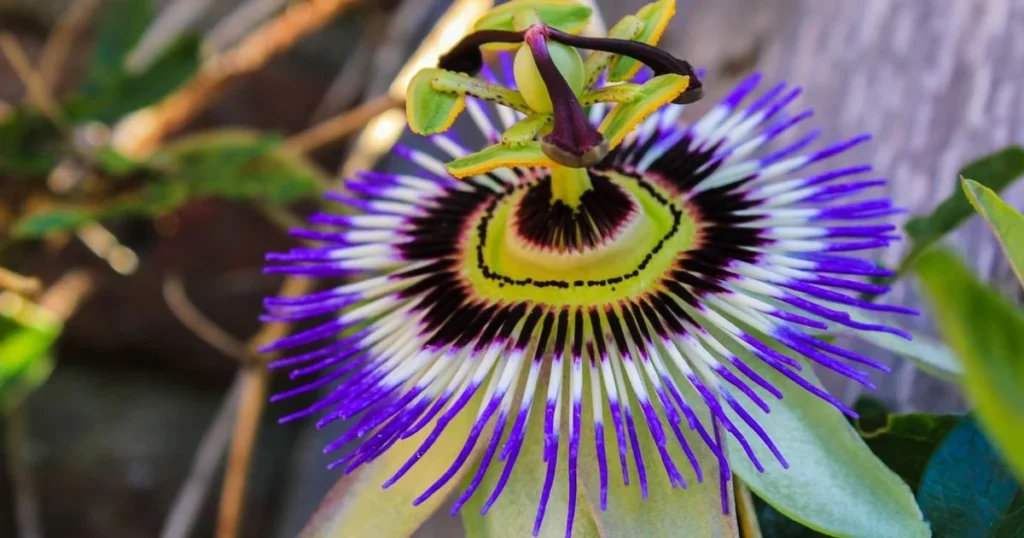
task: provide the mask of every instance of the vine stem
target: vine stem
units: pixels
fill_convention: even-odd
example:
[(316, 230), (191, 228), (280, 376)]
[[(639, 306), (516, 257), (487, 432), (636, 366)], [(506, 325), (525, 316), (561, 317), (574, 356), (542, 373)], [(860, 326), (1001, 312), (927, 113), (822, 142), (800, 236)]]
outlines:
[(361, 0), (307, 0), (294, 4), (279, 15), (258, 28), (236, 46), (205, 61), (196, 75), (186, 84), (162, 100), (125, 118), (114, 130), (114, 146), (123, 153), (134, 158), (143, 158), (152, 153), (167, 136), (183, 126), (207, 107), (233, 82), (260, 69), (272, 59), (290, 48), (295, 42), (319, 29), (349, 8), (357, 4)]

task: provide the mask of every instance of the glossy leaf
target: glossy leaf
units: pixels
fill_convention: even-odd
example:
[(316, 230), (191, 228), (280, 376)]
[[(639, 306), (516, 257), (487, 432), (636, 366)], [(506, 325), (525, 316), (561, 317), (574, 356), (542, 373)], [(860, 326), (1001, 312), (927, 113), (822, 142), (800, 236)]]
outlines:
[(882, 418), (883, 424), (867, 424), (862, 412), (862, 417), (855, 425), (869, 447), (886, 465), (900, 476), (913, 490), (917, 491), (928, 460), (950, 432), (961, 420), (961, 416), (951, 415), (919, 413), (901, 414), (887, 414)]
[(1005, 203), (994, 191), (975, 181), (968, 179), (962, 179), (962, 187), (970, 202), (981, 215), (993, 231), (1003, 251), (1010, 263), (1019, 281), (1024, 285), (1024, 215)]
[(972, 402), (980, 423), (1020, 477), (1024, 479), (1024, 400), (1024, 331), (1024, 316), (1011, 304), (997, 293), (975, 278), (956, 256), (943, 250), (931, 250), (920, 257), (917, 268), (924, 290), (932, 306), (940, 332), (964, 362), (963, 385), (968, 399)]
[[(771, 406), (771, 413), (762, 413), (744, 394), (735, 394), (772, 439), (790, 465), (784, 469), (765, 446), (757, 441), (758, 437), (739, 417), (732, 415), (733, 420), (755, 447), (756, 452), (766, 471), (759, 473), (736, 442), (729, 442), (728, 447), (733, 470), (752, 491), (782, 513), (807, 527), (832, 536), (913, 538), (931, 536), (908, 486), (879, 460), (838, 410), (797, 385), (756, 358), (749, 357), (748, 364), (785, 394), (780, 401), (758, 388), (760, 395)], [(806, 362), (800, 375), (817, 386), (822, 386)]]
[(599, 130), (608, 141), (611, 148), (618, 146), (624, 138), (628, 134), (645, 119), (664, 105), (672, 101), (688, 88), (690, 81), (689, 77), (671, 74), (655, 77), (641, 86), (636, 97), (630, 103), (617, 105), (600, 125)]
[[(659, 0), (643, 6), (635, 15), (643, 24), (642, 31), (632, 39), (651, 45), (657, 45), (661, 37), (675, 13), (676, 9), (676, 0)], [(608, 72), (608, 79), (612, 82), (618, 82), (630, 80), (644, 65), (637, 60), (624, 56), (617, 56), (613, 62)]]
[[(972, 215), (972, 209), (962, 190), (957, 188), (950, 197), (946, 200), (930, 215), (911, 219), (906, 225), (906, 230), (913, 243), (912, 248), (901, 264), (900, 274), (909, 269), (914, 260), (931, 245), (956, 228)], [(1012, 146), (974, 162), (964, 168), (958, 177), (966, 177), (998, 192), (1024, 174), (1024, 147)]]
[(406, 111), (410, 129), (415, 133), (423, 135), (442, 132), (451, 127), (455, 120), (465, 107), (465, 95), (437, 90), (434, 85), (434, 80), (445, 73), (439, 69), (425, 69), (418, 72), (412, 79), (408, 88), (406, 104)]
[[(472, 466), (472, 458), (455, 477), (421, 505), (413, 506), (412, 502), (445, 471), (464, 445), (475, 417), (472, 412), (464, 412), (457, 415), (430, 450), (425, 453), (404, 477), (386, 490), (381, 487), (408, 459), (414, 455), (434, 427), (429, 425), (414, 436), (398, 442), (370, 464), (340, 479), (328, 494), (298, 538), (343, 538), (373, 536), (401, 538), (410, 536), (428, 519), (433, 515), (459, 483), (462, 477)], [(477, 397), (467, 409), (475, 409), (481, 399)]]
[(569, 33), (577, 33), (588, 25), (593, 11), (590, 7), (573, 0), (511, 0), (491, 10), (477, 21), (474, 26), (474, 30), (500, 30), (509, 31), (522, 30), (515, 27), (515, 14), (520, 11), (533, 10), (539, 15), (541, 20), (548, 25)]
[(1002, 538), (1019, 538), (1024, 535), (1024, 494), (1009, 469), (976, 425), (972, 418), (967, 417), (955, 428), (932, 456), (924, 473), (918, 497), (922, 509), (938, 537)]

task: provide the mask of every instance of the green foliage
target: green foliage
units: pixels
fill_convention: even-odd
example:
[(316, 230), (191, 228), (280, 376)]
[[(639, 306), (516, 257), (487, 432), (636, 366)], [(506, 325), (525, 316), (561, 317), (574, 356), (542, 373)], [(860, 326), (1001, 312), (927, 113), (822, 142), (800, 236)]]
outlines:
[(874, 454), (880, 458), (888, 467), (899, 475), (913, 490), (917, 491), (929, 457), (939, 444), (961, 419), (960, 416), (920, 413), (883, 415), (883, 424), (866, 424), (864, 415), (855, 424), (860, 434)]
[(978, 429), (974, 420), (968, 416), (949, 434), (930, 459), (924, 472), (917, 498), (937, 537), (946, 538), (1019, 538), (1024, 536), (1024, 494), (1009, 468), (986, 438)]
[(0, 122), (0, 177), (27, 178), (44, 176), (58, 163), (60, 153), (58, 129), (48, 118), (24, 108), (17, 108)]
[(154, 103), (178, 87), (196, 72), (200, 64), (200, 38), (193, 35), (183, 36), (169, 46), (145, 68), (137, 72), (130, 70), (126, 64), (129, 53), (138, 43), (155, 14), (155, 7), (152, 0), (117, 0), (108, 4), (99, 28), (97, 41), (85, 80), (74, 97), (66, 105), (65, 112), (70, 119), (76, 122), (88, 120), (111, 122), (129, 113)]
[(927, 297), (930, 301), (941, 333), (964, 363), (963, 385), (982, 426), (1019, 475), (1024, 478), (1024, 400), (1024, 356), (1024, 317), (1013, 305), (975, 278), (956, 256), (943, 250), (930, 250), (921, 256), (917, 264), (917, 270)]
[[(964, 222), (972, 213), (970, 204), (961, 189), (955, 189), (953, 194), (930, 215), (911, 219), (906, 225), (906, 230), (914, 244), (904, 260), (899, 271), (901, 274), (910, 267), (914, 260), (930, 246)], [(1012, 146), (974, 162), (962, 169), (960, 176), (974, 180), (981, 184), (998, 192), (1024, 174), (1024, 148)]]
[(970, 202), (981, 215), (993, 231), (1004, 253), (1007, 257), (1019, 281), (1024, 285), (1024, 226), (1024, 216), (1001, 200), (995, 192), (975, 181), (968, 179), (962, 179), (962, 187)]
[[(762, 412), (743, 394), (736, 395), (773, 440), (790, 465), (788, 469), (782, 467), (767, 448), (754, 442), (755, 451), (765, 468), (763, 473), (756, 469), (736, 442), (728, 443), (730, 460), (734, 471), (755, 494), (792, 519), (812, 529), (834, 536), (860, 536), (906, 538), (929, 536), (929, 532), (908, 486), (875, 455), (841, 413), (755, 358), (750, 358), (747, 363), (784, 393), (784, 398), (778, 401), (764, 391), (759, 391), (772, 410), (767, 414)], [(733, 420), (748, 439), (757, 439), (757, 435), (735, 414)], [(821, 385), (806, 362), (801, 375), (816, 385)]]
[(44, 310), (18, 297), (13, 297), (13, 301), (6, 302), (13, 307), (0, 314), (0, 407), (15, 407), (21, 399), (44, 382), (52, 369), (53, 363), (49, 352), (50, 348), (60, 334), (61, 324)]
[[(144, 167), (133, 170), (139, 185), (134, 189), (102, 204), (57, 206), (25, 216), (14, 227), (15, 237), (33, 238), (72, 230), (88, 222), (125, 215), (158, 215), (172, 211), (189, 200), (197, 198), (215, 198), (256, 201), (277, 204), (288, 203), (318, 195), (328, 180), (318, 168), (301, 155), (291, 152), (277, 137), (246, 130), (228, 129), (197, 134), (168, 145)], [(111, 162), (121, 166), (130, 166), (121, 158), (111, 156)]]

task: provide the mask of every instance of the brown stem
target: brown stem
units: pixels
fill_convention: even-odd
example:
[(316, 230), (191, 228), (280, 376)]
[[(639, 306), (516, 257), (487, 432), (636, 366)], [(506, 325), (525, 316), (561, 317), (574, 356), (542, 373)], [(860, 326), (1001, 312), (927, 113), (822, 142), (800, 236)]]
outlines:
[(0, 37), (0, 50), (10, 63), (16, 75), (24, 86), (28, 101), (57, 125), (64, 124), (62, 115), (47, 85), (40, 75), (32, 66), (31, 62), (16, 37), (7, 32), (1, 32)]
[(245, 364), (253, 363), (257, 360), (248, 350), (245, 345), (209, 319), (188, 299), (182, 280), (176, 275), (170, 275), (163, 280), (163, 296), (170, 310), (180, 322), (194, 334), (205, 342), (225, 355), (235, 359)]
[(249, 365), (242, 372), (242, 385), (238, 411), (235, 422), (221, 494), (216, 533), (216, 538), (236, 538), (240, 530), (246, 490), (247, 479), (258, 430), (265, 406), (269, 376), (269, 371), (261, 365)]
[(196, 451), (188, 477), (176, 496), (160, 534), (160, 538), (188, 538), (201, 511), (207, 496), (217, 476), (217, 470), (228, 447), (243, 386), (244, 374), (240, 371), (236, 376), (215, 417), (204, 434)]
[(137, 158), (147, 157), (166, 136), (183, 126), (212, 103), (234, 81), (258, 70), (273, 58), (290, 48), (295, 42), (321, 28), (339, 14), (358, 3), (360, 0), (307, 0), (290, 7), (277, 17), (258, 28), (235, 47), (212, 57), (204, 63), (195, 77), (181, 88), (158, 103), (129, 116), (115, 130), (114, 146), (127, 155)]
[(290, 148), (301, 153), (308, 153), (324, 146), (338, 141), (354, 133), (365, 126), (368, 122), (380, 114), (389, 109), (401, 107), (404, 103), (388, 95), (383, 95), (365, 102), (358, 106), (312, 127), (292, 137), (288, 142)]
[(99, 3), (99, 0), (75, 0), (61, 15), (48, 37), (43, 49), (39, 63), (39, 73), (44, 84), (53, 92), (57, 85), (73, 45), (84, 29)]
[(26, 444), (26, 431), (24, 410), (20, 405), (9, 410), (5, 417), (4, 437), (6, 441), (7, 469), (10, 476), (14, 491), (15, 517), (17, 529), (17, 535), (21, 538), (43, 538), (43, 529), (39, 509), (38, 494), (30, 462), (25, 456), (23, 450)]

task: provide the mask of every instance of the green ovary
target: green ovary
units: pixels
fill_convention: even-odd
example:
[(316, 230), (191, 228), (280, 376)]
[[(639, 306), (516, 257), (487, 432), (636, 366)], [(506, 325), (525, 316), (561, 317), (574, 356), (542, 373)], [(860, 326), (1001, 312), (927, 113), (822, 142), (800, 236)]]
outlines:
[(637, 206), (628, 222), (602, 243), (582, 251), (541, 248), (526, 241), (516, 233), (515, 209), (525, 190), (516, 191), (499, 200), (490, 213), (482, 253), (484, 266), (489, 270), (489, 276), (479, 264), (478, 250), (481, 240), (479, 225), (488, 214), (478, 214), (468, 226), (463, 244), (463, 273), (477, 296), (496, 302), (527, 302), (559, 306), (594, 306), (614, 303), (621, 299), (636, 297), (654, 289), (682, 253), (695, 247), (699, 225), (685, 207), (671, 202), (670, 194), (651, 185), (661, 199), (640, 185), (639, 180), (609, 172), (609, 177), (630, 194)]

